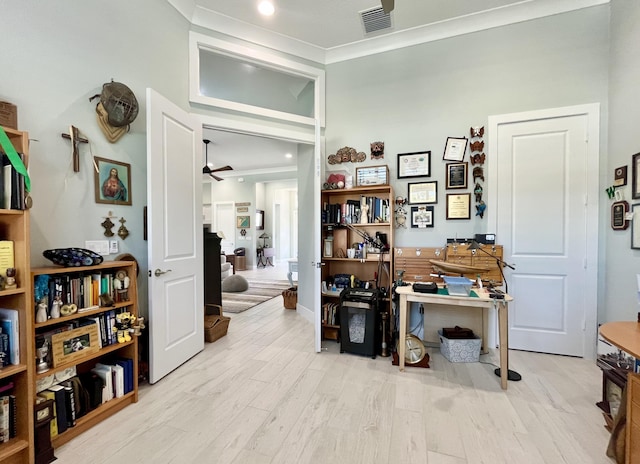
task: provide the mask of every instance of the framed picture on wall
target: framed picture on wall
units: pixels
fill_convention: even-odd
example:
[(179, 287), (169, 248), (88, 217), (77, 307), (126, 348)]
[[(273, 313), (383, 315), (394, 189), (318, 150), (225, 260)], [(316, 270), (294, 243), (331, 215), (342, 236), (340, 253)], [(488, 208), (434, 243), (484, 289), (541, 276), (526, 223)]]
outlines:
[(95, 192), (95, 199), (96, 203), (101, 203), (121, 205), (132, 205), (131, 190), (131, 168), (130, 164), (120, 162), (98, 157), (93, 157), (98, 171), (94, 170)]
[(238, 216), (236, 217), (237, 221), (237, 228), (241, 229), (245, 229), (250, 227), (250, 216)]
[(429, 204), (433, 203), (437, 203), (437, 181), (432, 181), (428, 182), (424, 182), (408, 183), (408, 203), (411, 204), (425, 203)]
[(411, 228), (421, 228), (434, 227), (434, 206), (411, 206)]
[(256, 210), (256, 216), (255, 220), (256, 224), (256, 230), (264, 230), (264, 210)]
[(397, 165), (397, 175), (398, 179), (404, 178), (421, 177), (429, 177), (431, 174), (430, 170), (431, 166), (431, 151), (422, 151), (424, 152), (419, 152), (398, 154)]
[(443, 160), (454, 161), (460, 162), (463, 161), (466, 151), (468, 140), (466, 137), (448, 137), (446, 143), (443, 158)]
[(450, 163), (446, 164), (446, 189), (466, 189), (468, 186), (467, 182), (468, 176), (468, 162), (461, 162), (459, 163)]
[(631, 222), (631, 249), (640, 249), (640, 203), (632, 205), (633, 218)]
[(638, 153), (632, 156), (632, 199), (640, 199), (640, 153)]
[(466, 193), (464, 194), (447, 194), (446, 211), (446, 220), (470, 219), (470, 215), (471, 193)]

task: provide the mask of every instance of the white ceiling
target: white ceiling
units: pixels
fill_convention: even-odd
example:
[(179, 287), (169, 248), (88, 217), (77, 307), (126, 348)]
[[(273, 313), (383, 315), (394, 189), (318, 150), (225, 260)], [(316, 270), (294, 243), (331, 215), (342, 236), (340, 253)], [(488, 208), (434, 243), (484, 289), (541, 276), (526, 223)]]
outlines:
[[(270, 17), (261, 16), (257, 10), (258, 0), (195, 0), (198, 6), (234, 19), (327, 49), (364, 40), (370, 37), (365, 35), (361, 19), (360, 12), (381, 6), (379, 0), (272, 0), (276, 10), (274, 15)], [(385, 33), (390, 33), (476, 14), (482, 11), (500, 9), (512, 5), (532, 2), (519, 0), (395, 0), (395, 9), (391, 12), (392, 28)]]

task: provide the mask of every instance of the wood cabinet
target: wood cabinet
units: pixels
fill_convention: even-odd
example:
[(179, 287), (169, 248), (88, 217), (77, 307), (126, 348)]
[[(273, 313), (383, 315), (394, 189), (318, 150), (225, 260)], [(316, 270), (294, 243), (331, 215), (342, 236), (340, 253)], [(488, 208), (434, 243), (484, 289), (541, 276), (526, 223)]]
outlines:
[[(389, 290), (394, 279), (392, 256), (393, 244), (393, 212), (394, 198), (392, 186), (387, 185), (358, 187), (350, 189), (322, 190), (321, 197), (323, 207), (322, 228), (322, 310), (322, 334), (325, 339), (339, 339), (338, 307), (340, 291), (346, 286), (351, 286), (351, 275), (355, 286), (375, 288), (376, 284), (382, 290), (383, 296), (380, 303), (381, 310), (390, 314)], [(387, 246), (381, 248), (370, 242), (382, 243)], [(363, 211), (367, 213), (367, 221), (362, 221)], [(368, 244), (363, 235), (372, 239)], [(348, 254), (353, 252), (353, 258)]]
[[(497, 259), (503, 260), (503, 245), (480, 244), (479, 250), (468, 250), (468, 243), (457, 243), (455, 244), (447, 244), (446, 261), (451, 263), (486, 268), (487, 272), (482, 273), (481, 278), (485, 283), (500, 286), (503, 282), (501, 271)], [(463, 275), (475, 281), (477, 276), (474, 272)]]
[[(11, 463), (32, 462), (34, 458), (33, 449), (34, 438), (33, 397), (34, 355), (31, 338), (33, 319), (30, 312), (31, 307), (29, 302), (31, 296), (29, 216), (29, 211), (0, 209), (0, 240), (13, 241), (17, 288), (0, 290), (0, 307), (17, 310), (19, 333), (19, 363), (0, 368), (0, 385), (13, 384), (13, 388), (0, 394), (4, 396), (10, 394), (15, 395), (16, 435), (0, 445), (0, 463)], [(28, 162), (28, 136), (27, 132), (4, 128), (6, 133), (17, 152), (25, 155), (25, 166)]]
[(397, 280), (397, 272), (404, 271), (402, 277), (404, 281), (415, 282), (442, 282), (442, 279), (436, 276), (437, 272), (430, 260), (444, 260), (446, 248), (422, 247), (399, 247), (394, 249), (394, 269), (396, 273), (393, 280)]
[[(29, 387), (33, 396), (31, 401), (35, 403), (35, 395), (56, 381), (60, 374), (74, 368), (79, 375), (90, 371), (97, 363), (110, 364), (124, 359), (131, 360), (131, 390), (120, 397), (115, 397), (91, 410), (77, 420), (75, 425), (52, 439), (54, 448), (61, 446), (103, 420), (111, 416), (128, 405), (138, 401), (138, 337), (130, 333), (131, 340), (119, 340), (115, 331), (111, 328), (113, 315), (127, 311), (134, 317), (138, 317), (137, 263), (129, 261), (109, 261), (96, 266), (74, 267), (52, 266), (31, 269), (31, 285), (35, 287), (34, 297), (30, 298), (30, 320), (28, 326), (31, 330), (30, 345), (30, 352), (35, 353), (37, 341), (47, 338), (53, 332), (62, 330), (69, 331), (72, 326), (83, 328), (92, 326), (82, 325), (82, 321), (95, 320), (93, 327), (100, 328), (104, 324), (105, 331), (97, 337), (108, 336), (110, 328), (112, 334), (117, 336), (106, 341), (102, 338), (97, 347), (93, 347), (93, 338), (91, 338), (91, 349), (86, 348), (69, 354), (63, 346), (56, 346), (56, 342), (64, 332), (51, 336), (53, 346), (48, 347), (53, 357), (48, 370), (38, 373), (34, 370), (35, 383)], [(37, 298), (43, 291), (43, 282), (53, 282), (54, 291), (62, 293), (62, 302), (66, 304), (77, 304), (77, 312), (54, 319), (50, 318), (43, 322), (35, 322), (35, 316), (38, 304)], [(125, 272), (129, 279), (129, 285), (126, 289), (118, 283), (123, 281), (121, 271)], [(35, 357), (31, 356), (31, 364), (35, 364)], [(111, 297), (111, 301), (104, 297), (105, 293)], [(81, 284), (83, 293), (78, 293)], [(101, 295), (97, 301), (95, 295)], [(91, 281), (101, 282), (95, 284)]]

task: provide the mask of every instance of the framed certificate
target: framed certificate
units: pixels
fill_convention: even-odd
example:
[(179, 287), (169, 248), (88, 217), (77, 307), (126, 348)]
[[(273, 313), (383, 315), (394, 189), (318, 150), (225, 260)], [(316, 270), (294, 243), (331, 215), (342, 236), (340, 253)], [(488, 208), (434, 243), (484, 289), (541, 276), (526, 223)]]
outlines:
[(431, 159), (431, 151), (425, 151), (423, 152), (419, 152), (398, 154), (397, 168), (398, 170), (398, 178), (425, 177), (430, 177)]
[(468, 162), (462, 162), (460, 163), (450, 163), (446, 164), (446, 189), (466, 189), (468, 185), (467, 183), (468, 175)]
[(437, 203), (437, 181), (433, 181), (427, 182), (408, 183), (408, 204), (430, 204)]
[(640, 203), (632, 204), (632, 209), (633, 217), (631, 223), (631, 249), (640, 249)]
[(632, 199), (640, 199), (640, 153), (632, 155)]
[(468, 142), (468, 139), (465, 137), (458, 138), (454, 137), (448, 137), (446, 143), (443, 158), (443, 160), (453, 161), (457, 161), (459, 162), (463, 161), (465, 155)]
[(446, 219), (449, 220), (470, 219), (471, 193), (465, 193), (463, 194), (447, 194), (446, 213)]
[(624, 201), (617, 201), (612, 204), (611, 211), (611, 223), (612, 229), (617, 230), (624, 230), (628, 228), (629, 223), (627, 219), (627, 214), (629, 210), (629, 206), (628, 202)]

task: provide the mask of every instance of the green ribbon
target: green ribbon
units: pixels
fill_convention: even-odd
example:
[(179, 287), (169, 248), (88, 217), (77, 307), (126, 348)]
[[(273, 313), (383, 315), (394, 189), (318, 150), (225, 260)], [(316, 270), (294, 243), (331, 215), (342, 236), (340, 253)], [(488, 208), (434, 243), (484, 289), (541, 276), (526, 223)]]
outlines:
[(31, 183), (30, 182), (30, 178), (26, 168), (20, 156), (15, 149), (10, 140), (4, 129), (0, 125), (0, 145), (8, 157), (10, 162), (18, 173), (24, 176), (25, 180), (25, 188), (26, 192), (30, 192)]

